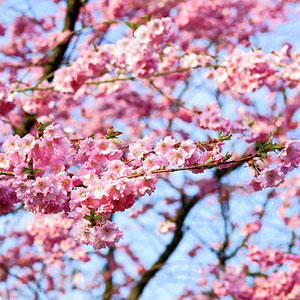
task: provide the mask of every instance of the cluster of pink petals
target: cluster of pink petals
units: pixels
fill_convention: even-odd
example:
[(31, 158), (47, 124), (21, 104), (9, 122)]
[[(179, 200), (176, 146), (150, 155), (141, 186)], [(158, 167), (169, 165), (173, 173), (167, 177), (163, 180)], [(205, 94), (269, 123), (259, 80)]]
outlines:
[(26, 230), (33, 239), (33, 243), (42, 249), (43, 253), (48, 253), (47, 260), (48, 263), (54, 262), (58, 257), (63, 255), (67, 253), (68, 256), (74, 259), (78, 259), (84, 262), (88, 261), (89, 257), (85, 253), (78, 242), (75, 241), (71, 234), (73, 227), (73, 221), (65, 216), (61, 213), (57, 214), (49, 214), (47, 215), (38, 213), (34, 221), (35, 222), (30, 222), (27, 226)]
[(280, 162), (277, 167), (273, 168), (266, 168), (262, 171), (261, 171), (259, 175), (253, 178), (248, 184), (249, 189), (252, 191), (259, 191), (268, 187), (276, 187), (283, 183), (285, 175), (299, 166), (300, 160), (300, 141), (296, 140), (290, 140), (285, 143), (285, 147), (281, 151), (279, 155)]
[(241, 234), (245, 236), (250, 235), (251, 235), (260, 231), (262, 225), (261, 221), (257, 220), (257, 221), (247, 224), (246, 225), (242, 227), (241, 232)]
[(275, 72), (276, 62), (274, 54), (266, 54), (259, 50), (248, 53), (238, 49), (226, 57), (221, 67), (208, 73), (208, 77), (214, 80), (220, 90), (229, 92), (232, 96), (238, 95), (238, 96), (255, 91), (263, 86)]
[[(10, 212), (14, 209), (16, 205), (19, 201), (15, 192), (11, 185), (11, 183), (3, 180), (4, 181), (0, 181), (0, 215), (2, 215)], [(1, 160), (1, 156), (0, 158)]]
[[(5, 170), (13, 171), (15, 178), (8, 181), (16, 192), (18, 198), (25, 203), (25, 208), (32, 212), (55, 213), (63, 210), (67, 204), (67, 195), (71, 188), (71, 181), (66, 171), (68, 165), (72, 165), (72, 159), (75, 152), (66, 136), (58, 125), (51, 125), (45, 130), (43, 139), (39, 139), (29, 134), (22, 138), (16, 135), (7, 138), (3, 145), (4, 154), (2, 156), (6, 162)], [(32, 161), (32, 169), (37, 171), (34, 178), (28, 177), (28, 174), (24, 173), (24, 168), (29, 168), (30, 161)]]
[(108, 44), (96, 50), (93, 49), (85, 50), (81, 56), (73, 62), (71, 66), (67, 67), (63, 67), (59, 69), (55, 72), (53, 83), (56, 90), (65, 93), (73, 94), (89, 79), (100, 75), (107, 72), (107, 66), (111, 59), (110, 50), (111, 47)]
[[(261, 268), (261, 276), (256, 276), (254, 283), (251, 287), (247, 281), (247, 274), (250, 273), (248, 266), (240, 267), (227, 266), (224, 272), (222, 272), (220, 277), (214, 283), (213, 289), (216, 295), (219, 297), (231, 296), (239, 300), (263, 300), (296, 299), (299, 295), (299, 287), (300, 279), (299, 275), (300, 265), (300, 261), (299, 256), (292, 254), (283, 254), (282, 251), (276, 250), (267, 250), (265, 251), (257, 248), (257, 246), (250, 246), (248, 256), (252, 261), (258, 263)], [(270, 268), (277, 265), (278, 267), (285, 265), (287, 268), (285, 272), (284, 269), (275, 271), (268, 272)]]
[(8, 86), (2, 81), (0, 79), (0, 116), (5, 116), (13, 109), (15, 105), (13, 97), (14, 97), (13, 94), (10, 94), (10, 90)]
[(192, 53), (184, 56), (180, 61), (180, 66), (183, 68), (190, 68), (190, 69), (202, 66), (210, 65), (211, 62), (213, 62), (213, 59), (210, 55)]
[(65, 260), (76, 262), (76, 265), (88, 262), (90, 258), (79, 243), (75, 241), (71, 234), (73, 221), (62, 214), (37, 214), (34, 219), (29, 219), (22, 230), (16, 228), (6, 236), (0, 236), (2, 247), (0, 255), (0, 263), (1, 267), (0, 274), (0, 282), (4, 284), (10, 277), (12, 288), (7, 295), (5, 290), (0, 290), (0, 297), (8, 298), (9, 296), (18, 297), (20, 289), (26, 290), (27, 286), (39, 281), (45, 285), (45, 292), (51, 291), (57, 288), (63, 294), (66, 282), (65, 273), (67, 270), (68, 265)]
[(157, 231), (162, 234), (168, 234), (166, 233), (174, 232), (176, 229), (176, 224), (174, 222), (167, 220), (163, 222), (161, 222), (158, 226)]
[(79, 241), (84, 244), (92, 245), (95, 250), (107, 247), (111, 247), (118, 243), (123, 236), (123, 233), (119, 229), (113, 222), (109, 221), (97, 226), (91, 227), (88, 221), (84, 220), (75, 223), (73, 235), (75, 240)]
[(287, 261), (292, 261), (300, 263), (300, 257), (294, 254), (286, 254), (284, 253), (280, 250), (275, 250), (269, 249), (264, 251), (264, 250), (259, 249), (256, 245), (253, 245), (249, 247), (248, 252), (248, 258), (249, 258), (254, 262), (260, 265), (261, 268), (265, 269), (275, 265), (282, 265)]
[(43, 52), (48, 50), (52, 48), (61, 43), (65, 43), (70, 37), (71, 36), (71, 32), (69, 30), (65, 30), (67, 31), (51, 33), (51, 31), (47, 36), (47, 38), (43, 37), (37, 38), (35, 41), (35, 45), (36, 51), (41, 51)]
[(228, 129), (230, 124), (228, 118), (223, 117), (221, 111), (221, 110), (217, 102), (213, 102), (208, 104), (207, 104), (197, 119), (198, 124), (201, 128), (206, 129), (216, 130), (224, 132)]
[(153, 50), (160, 51), (167, 43), (176, 41), (175, 40), (176, 35), (175, 31), (174, 24), (170, 18), (154, 19), (150, 21), (145, 25), (140, 25), (134, 34), (141, 46), (148, 47)]
[(299, 84), (300, 80), (300, 70), (299, 66), (300, 60), (300, 51), (296, 51), (291, 53), (290, 50), (291, 46), (286, 44), (285, 48), (287, 48), (286, 55), (286, 59), (284, 67), (279, 72), (278, 76), (285, 82), (285, 86), (292, 88), (296, 87)]
[(218, 41), (218, 46), (223, 48), (227, 47), (230, 52), (233, 49), (234, 45), (239, 44), (246, 46), (250, 46), (250, 37), (259, 32), (266, 32), (270, 30), (270, 24), (265, 21), (271, 19), (275, 21), (280, 20), (280, 16), (285, 10), (284, 4), (292, 1), (284, 0), (267, 0), (262, 2), (258, 0), (242, 0), (238, 1), (232, 0), (217, 0), (213, 1), (195, 0), (189, 0), (187, 1), (179, 1), (177, 6), (178, 14), (176, 18), (176, 24), (185, 39), (201, 39), (209, 41)]
[(138, 29), (134, 32), (134, 38), (131, 39), (127, 38), (120, 40), (114, 45), (105, 45), (92, 50), (85, 50), (81, 56), (73, 62), (71, 66), (61, 68), (55, 72), (54, 80), (53, 82), (56, 90), (65, 93), (74, 94), (88, 79), (98, 77), (110, 71), (116, 72), (120, 69), (126, 70), (138, 78), (146, 77), (157, 71), (159, 60), (159, 53), (169, 42), (173, 42), (175, 37), (175, 32), (174, 25), (170, 18), (163, 18), (149, 21), (146, 25), (140, 25)]
[(300, 160), (300, 142), (297, 140), (290, 140), (286, 142), (284, 149), (280, 152), (279, 157), (280, 158), (282, 163), (281, 164), (282, 171), (285, 173), (289, 171), (291, 171), (299, 166)]
[[(89, 137), (72, 143), (59, 125), (52, 124), (47, 126), (39, 137), (28, 134), (22, 138), (16, 135), (8, 137), (2, 146), (4, 152), (0, 154), (0, 170), (13, 173), (13, 177), (10, 176), (3, 181), (3, 197), (10, 195), (10, 203), (5, 202), (9, 208), (13, 208), (16, 202), (23, 201), (26, 209), (32, 212), (48, 214), (63, 212), (75, 221), (74, 236), (84, 244), (92, 244), (97, 249), (112, 245), (121, 239), (123, 233), (109, 219), (112, 214), (118, 211), (123, 211), (133, 205), (136, 199), (146, 194), (150, 195), (154, 192), (161, 172), (169, 168), (183, 168), (191, 166), (197, 166), (193, 173), (202, 173), (205, 169), (205, 165), (218, 164), (224, 161), (221, 142), (208, 146), (195, 143), (191, 140), (179, 141), (169, 136), (154, 143), (153, 139), (147, 137), (140, 139), (121, 150), (116, 143), (106, 138), (95, 139)], [(278, 185), (284, 180), (285, 173), (296, 167), (299, 163), (300, 141), (288, 141), (279, 156), (284, 171), (266, 168), (261, 174), (253, 179), (252, 184), (255, 190)], [(175, 229), (173, 222), (166, 226), (168, 232)], [(246, 228), (247, 234), (255, 232), (260, 229)], [(207, 193), (214, 189), (213, 185), (208, 191), (206, 186)], [(2, 208), (2, 213), (6, 212), (8, 208)], [(226, 167), (226, 164), (221, 164), (219, 168)]]
[(234, 97), (244, 98), (242, 96), (248, 93), (253, 92), (266, 85), (271, 91), (281, 90), (282, 86), (292, 88), (296, 87), (299, 83), (300, 76), (299, 61), (299, 51), (291, 53), (291, 45), (285, 44), (279, 52), (265, 53), (261, 50), (253, 50), (250, 52), (246, 52), (239, 49), (236, 50), (226, 57), (220, 67), (215, 70), (208, 72), (208, 77), (214, 80), (219, 89)]
[[(174, 166), (204, 165), (207, 161), (216, 162), (222, 161), (221, 148), (217, 147), (210, 151), (202, 150), (202, 153), (191, 140), (180, 142), (168, 136), (154, 145), (151, 139), (145, 138), (129, 145), (127, 156), (127, 162), (122, 159), (124, 152), (118, 148), (116, 144), (107, 139), (96, 139), (88, 138), (80, 141), (77, 146), (69, 140), (59, 125), (48, 125), (40, 138), (29, 134), (21, 138), (17, 135), (8, 137), (3, 146), (4, 153), (1, 153), (1, 170), (13, 173), (13, 178), (6, 178), (7, 188), (3, 189), (4, 196), (11, 192), (10, 203), (7, 207), (12, 208), (16, 202), (23, 201), (26, 209), (35, 213), (57, 213), (63, 211), (76, 221), (76, 236), (84, 243), (93, 244), (96, 249), (118, 242), (123, 235), (108, 219), (110, 215), (117, 211), (122, 211), (132, 206), (136, 199), (146, 194), (150, 194), (154, 192), (159, 175), (153, 171)], [(93, 209), (95, 216), (100, 216), (93, 226), (84, 218), (89, 215)], [(68, 173), (71, 167), (78, 170), (72, 174)]]

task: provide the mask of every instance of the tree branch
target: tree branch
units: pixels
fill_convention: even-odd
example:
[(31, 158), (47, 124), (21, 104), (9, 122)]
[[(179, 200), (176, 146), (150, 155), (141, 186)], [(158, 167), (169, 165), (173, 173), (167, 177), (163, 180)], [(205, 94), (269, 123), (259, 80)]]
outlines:
[[(48, 81), (52, 81), (54, 72), (58, 69), (64, 57), (65, 52), (66, 52), (71, 40), (71, 38), (64, 43), (59, 44), (55, 49), (53, 53), (48, 59), (47, 63), (44, 66), (44, 74), (40, 80), (48, 79)], [(75, 26), (79, 13), (80, 9), (83, 4), (80, 0), (68, 0), (66, 13), (64, 25), (62, 32), (69, 30), (72, 32), (74, 30)], [(31, 114), (25, 113), (23, 120), (19, 127), (15, 127), (13, 128), (16, 134), (22, 136), (26, 135), (31, 129), (35, 123), (37, 118), (37, 114)]]
[[(70, 43), (70, 38), (66, 43), (62, 43), (57, 47), (55, 51), (49, 58), (47, 62), (44, 66), (44, 75), (47, 75), (52, 73), (58, 69), (63, 59), (65, 53)], [(64, 26), (62, 32), (64, 32), (68, 30), (73, 31), (75, 27), (76, 20), (77, 20), (82, 3), (80, 0), (68, 0), (67, 5), (67, 9), (66, 13)], [(49, 80), (50, 78), (50, 82), (53, 77), (53, 76), (48, 79)]]
[(185, 206), (183, 204), (179, 210), (175, 223), (176, 223), (176, 229), (174, 233), (171, 241), (166, 247), (159, 257), (148, 270), (145, 271), (139, 280), (131, 291), (130, 296), (129, 294), (128, 300), (133, 300), (138, 299), (141, 294), (148, 283), (155, 275), (165, 264), (166, 262), (173, 253), (181, 241), (184, 235), (183, 228), (184, 222), (188, 214), (191, 210), (198, 202), (200, 200), (197, 195), (185, 202)]
[(114, 289), (112, 277), (112, 272), (111, 265), (110, 261), (114, 259), (114, 253), (115, 249), (114, 247), (110, 247), (107, 256), (107, 263), (105, 267), (105, 271), (107, 274), (105, 280), (105, 289), (102, 300), (110, 300), (112, 297)]

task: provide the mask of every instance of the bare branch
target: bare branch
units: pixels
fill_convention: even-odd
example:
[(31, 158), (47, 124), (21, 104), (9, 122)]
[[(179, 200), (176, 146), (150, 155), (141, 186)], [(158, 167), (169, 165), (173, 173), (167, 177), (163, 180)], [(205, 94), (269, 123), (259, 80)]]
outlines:
[(110, 247), (107, 256), (107, 262), (105, 267), (105, 271), (107, 274), (105, 278), (105, 289), (102, 300), (110, 300), (112, 297), (114, 289), (113, 288), (112, 271), (110, 265), (110, 261), (114, 259), (114, 253), (115, 249), (114, 247)]
[(146, 286), (149, 282), (155, 275), (165, 264), (171, 255), (172, 255), (184, 236), (183, 228), (184, 222), (188, 214), (191, 210), (200, 200), (197, 195), (187, 201), (185, 201), (185, 205), (181, 206), (178, 212), (175, 223), (176, 223), (176, 229), (173, 235), (171, 242), (167, 245), (165, 249), (158, 258), (149, 269), (145, 271), (140, 279), (131, 291), (130, 296), (129, 294), (128, 300), (134, 300), (139, 298), (143, 291)]

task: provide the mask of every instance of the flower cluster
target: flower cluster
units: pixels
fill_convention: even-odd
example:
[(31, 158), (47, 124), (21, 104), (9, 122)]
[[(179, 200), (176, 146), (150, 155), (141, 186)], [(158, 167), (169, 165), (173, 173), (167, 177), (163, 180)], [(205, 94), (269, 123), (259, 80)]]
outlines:
[(241, 44), (245, 46), (250, 46), (250, 37), (259, 32), (266, 32), (270, 30), (270, 25), (265, 20), (270, 19), (281, 22), (280, 16), (285, 10), (284, 4), (289, 0), (278, 0), (262, 2), (258, 0), (252, 0), (250, 1), (244, 0), (239, 1), (229, 0), (203, 1), (191, 0), (179, 2), (177, 7), (178, 11), (176, 20), (176, 24), (184, 37), (182, 39), (184, 43), (188, 39), (200, 39), (210, 41), (218, 41), (218, 47), (227, 48), (230, 52), (236, 44)]
[(274, 54), (266, 54), (259, 50), (253, 52), (247, 53), (240, 50), (236, 50), (228, 56), (227, 55), (222, 67), (208, 73), (208, 77), (214, 79), (218, 87), (223, 91), (229, 91), (233, 96), (237, 95), (238, 96), (257, 90), (263, 86), (275, 72), (276, 62)]
[(75, 240), (77, 240), (84, 244), (92, 245), (95, 250), (107, 247), (111, 247), (118, 243), (123, 236), (123, 234), (114, 223), (110, 221), (106, 221), (106, 222), (100, 225), (97, 222), (97, 226), (91, 227), (89, 221), (84, 220), (76, 223), (74, 229), (74, 233), (73, 233)]
[(229, 120), (226, 118), (222, 116), (221, 111), (219, 105), (215, 102), (211, 102), (213, 103), (208, 104), (201, 112), (197, 119), (197, 122), (201, 128), (206, 129), (216, 130), (224, 132), (228, 130), (229, 126)]
[(222, 275), (221, 280), (215, 280), (213, 289), (215, 294), (219, 297), (231, 296), (237, 299), (244, 299), (248, 300), (257, 299), (261, 300), (276, 299), (293, 299), (299, 295), (299, 288), (298, 290), (299, 278), (296, 272), (299, 272), (299, 263), (291, 263), (289, 273), (281, 271), (271, 273), (269, 276), (264, 275), (258, 276), (255, 280), (255, 287), (250, 287), (247, 283), (245, 273), (239, 267), (227, 267), (225, 272)]
[(254, 262), (258, 264), (259, 264), (262, 269), (266, 269), (271, 267), (275, 265), (279, 265), (279, 266), (283, 265), (286, 261), (290, 261), (299, 262), (299, 256), (291, 254), (285, 254), (280, 250), (275, 250), (269, 249), (264, 251), (260, 249), (255, 245), (253, 245), (249, 247), (248, 252), (248, 258), (249, 258)]
[(43, 139), (39, 139), (29, 134), (22, 138), (16, 135), (8, 138), (3, 145), (4, 155), (3, 157), (8, 165), (3, 169), (13, 172), (15, 179), (11, 180), (11, 186), (15, 189), (17, 197), (23, 201), (26, 209), (33, 212), (54, 213), (62, 211), (67, 204), (67, 195), (71, 188), (71, 181), (66, 171), (68, 165), (72, 165), (72, 160), (75, 150), (71, 148), (71, 144), (58, 125), (51, 125), (46, 128), (44, 132)]
[(96, 49), (86, 51), (77, 59), (73, 63), (70, 67), (63, 67), (56, 71), (53, 82), (56, 90), (65, 93), (74, 93), (90, 78), (94, 78), (104, 74), (112, 70), (115, 72), (119, 69), (124, 69), (138, 78), (146, 77), (154, 73), (157, 69), (159, 62), (159, 53), (168, 42), (174, 41), (175, 34), (174, 25), (170, 18), (150, 20), (146, 25), (140, 25), (133, 35), (136, 37), (131, 39), (125, 38), (114, 45), (109, 45), (101, 46)]
[(262, 87), (267, 86), (272, 91), (280, 90), (284, 87), (296, 87), (299, 83), (300, 70), (298, 61), (300, 56), (298, 51), (290, 54), (291, 46), (285, 44), (279, 52), (265, 53), (261, 50), (253, 50), (250, 52), (239, 50), (234, 51), (224, 59), (222, 66), (215, 70), (208, 72), (208, 77), (215, 81), (219, 89), (234, 97), (238, 97), (242, 102), (244, 98), (242, 96), (248, 93), (253, 92)]
[(275, 168), (266, 168), (262, 171), (248, 183), (248, 187), (249, 187), (251, 191), (258, 191), (264, 189), (268, 187), (276, 187), (280, 185), (284, 180), (285, 175), (299, 166), (300, 160), (300, 141), (296, 140), (290, 140), (285, 143), (284, 147), (281, 151), (279, 155), (279, 165)]
[(15, 105), (13, 97), (14, 97), (13, 94), (10, 94), (10, 90), (8, 86), (2, 81), (0, 79), (0, 116), (5, 116), (13, 109)]
[(146, 194), (153, 194), (160, 173), (167, 171), (168, 167), (187, 168), (192, 167), (194, 172), (203, 172), (208, 164), (217, 164), (224, 161), (225, 156), (221, 154), (222, 148), (220, 143), (207, 149), (191, 140), (180, 142), (169, 136), (155, 143), (149, 138), (141, 139), (129, 145), (127, 156), (111, 139), (116, 134), (111, 128), (106, 138), (95, 139), (89, 138), (78, 141), (71, 142), (59, 126), (54, 124), (50, 125), (46, 124), (38, 126), (39, 137), (28, 134), (22, 138), (18, 136), (10, 136), (3, 145), (4, 153), (1, 153), (1, 169), (5, 172), (11, 172), (14, 177), (3, 181), (9, 185), (2, 192), (12, 194), (8, 207), (12, 208), (17, 201), (23, 201), (26, 209), (35, 213), (58, 213), (63, 211), (75, 220), (75, 236), (86, 244), (93, 244), (96, 249), (111, 245), (119, 241), (122, 235), (118, 228), (109, 220), (109, 216), (117, 211), (122, 211), (132, 206), (136, 199)]
[[(15, 207), (15, 206), (19, 201), (14, 190), (11, 185), (11, 182), (3, 180), (0, 179), (0, 215), (2, 215), (11, 212)], [(1, 156), (0, 158), (1, 160)]]
[(53, 83), (57, 91), (64, 93), (68, 93), (73, 94), (89, 79), (107, 72), (107, 65), (111, 59), (110, 50), (111, 46), (104, 46), (96, 50), (87, 50), (77, 59), (73, 63), (70, 67), (65, 67), (61, 68), (55, 72)]
[(22, 224), (21, 230), (16, 227), (6, 236), (0, 236), (2, 247), (0, 255), (0, 282), (2, 283), (11, 278), (12, 289), (8, 294), (1, 289), (0, 296), (7, 298), (13, 295), (18, 297), (18, 289), (26, 290), (28, 286), (32, 286), (37, 281), (45, 287), (46, 292), (59, 288), (62, 294), (64, 292), (66, 281), (65, 273), (68, 268), (64, 260), (71, 260), (75, 262), (77, 267), (82, 263), (88, 262), (90, 258), (86, 253), (79, 243), (75, 241), (71, 234), (73, 221), (62, 214), (52, 214), (48, 215), (38, 214), (33, 218), (26, 221), (26, 224)]
[(59, 256), (62, 256), (67, 253), (68, 256), (74, 259), (78, 259), (84, 262), (88, 261), (89, 257), (85, 253), (78, 242), (75, 241), (71, 234), (73, 226), (73, 221), (62, 214), (63, 213), (46, 215), (38, 213), (34, 221), (28, 224), (26, 229), (28, 233), (33, 239), (33, 243), (42, 249), (43, 253), (47, 254), (47, 263), (51, 263), (55, 261)]

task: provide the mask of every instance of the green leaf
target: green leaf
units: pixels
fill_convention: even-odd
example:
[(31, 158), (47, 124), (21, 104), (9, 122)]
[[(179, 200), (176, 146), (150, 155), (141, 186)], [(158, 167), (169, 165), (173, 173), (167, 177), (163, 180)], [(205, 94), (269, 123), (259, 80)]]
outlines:
[(114, 135), (114, 129), (112, 125), (108, 130), (106, 136), (107, 137), (109, 138), (110, 137)]
[(106, 139), (109, 139), (117, 143), (121, 143), (121, 141), (116, 137), (118, 136), (122, 134), (123, 133), (119, 131), (115, 131), (113, 127), (111, 126), (108, 130), (106, 135), (105, 136)]
[(139, 20), (138, 22), (134, 24), (134, 30), (132, 31), (136, 31), (141, 24), (141, 23)]
[(23, 174), (28, 174), (32, 175), (32, 171), (33, 173), (32, 169), (24, 167), (22, 171)]
[(110, 138), (111, 141), (118, 144), (121, 144), (121, 140), (120, 139), (116, 137), (114, 137)]
[(205, 163), (204, 165), (208, 165), (213, 162), (214, 162), (214, 161), (213, 157), (210, 157)]
[(127, 22), (129, 21), (124, 21), (125, 24), (134, 32), (136, 31), (141, 24), (141, 22), (139, 21), (135, 23)]
[(95, 52), (98, 52), (98, 48), (96, 44), (95, 43), (94, 41), (92, 44)]
[(46, 128), (48, 126), (52, 124), (51, 122), (46, 122), (44, 123), (40, 123), (40, 124), (36, 126), (36, 128), (39, 132), (43, 132)]
[(222, 160), (222, 162), (225, 162), (232, 157), (232, 154), (231, 153), (227, 153), (226, 155)]
[(127, 21), (124, 21), (124, 22), (129, 28), (133, 30), (134, 26), (133, 24)]
[(251, 120), (250, 116), (249, 118), (248, 116), (248, 125), (251, 127), (254, 125), (255, 121)]
[(85, 215), (83, 218), (89, 221), (91, 221), (91, 217), (89, 215)]
[(141, 16), (140, 20), (149, 22), (150, 21), (152, 20), (153, 16), (150, 14), (146, 15), (148, 16), (142, 17)]
[(271, 132), (270, 131), (269, 136), (268, 144), (271, 145), (273, 144), (273, 133)]

